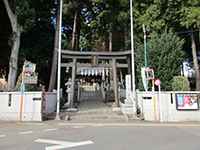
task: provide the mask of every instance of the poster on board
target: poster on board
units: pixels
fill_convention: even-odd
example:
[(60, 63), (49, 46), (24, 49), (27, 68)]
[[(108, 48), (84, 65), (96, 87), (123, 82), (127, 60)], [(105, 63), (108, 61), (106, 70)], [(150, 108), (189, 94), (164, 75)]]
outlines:
[(176, 96), (176, 106), (177, 110), (198, 110), (199, 108), (199, 103), (200, 95), (198, 94), (192, 93), (188, 94), (180, 93), (181, 94), (177, 93)]

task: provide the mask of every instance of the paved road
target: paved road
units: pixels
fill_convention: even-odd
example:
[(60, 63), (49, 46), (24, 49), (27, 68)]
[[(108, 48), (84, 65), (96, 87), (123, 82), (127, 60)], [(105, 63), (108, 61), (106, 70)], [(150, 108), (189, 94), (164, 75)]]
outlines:
[[(137, 123), (119, 123), (115, 124), (109, 123), (105, 124), (97, 123), (81, 123), (83, 124), (76, 123), (58, 122), (54, 122), (36, 123), (0, 123), (0, 150), (46, 150), (50, 150), (52, 146), (58, 146), (57, 150), (59, 150), (59, 145), (62, 149), (63, 144), (66, 147), (75, 146), (71, 148), (63, 148), (63, 150), (68, 150), (66, 149), (75, 150), (200, 150), (200, 126), (197, 124), (190, 125), (186, 124), (159, 124)], [(81, 146), (80, 142), (87, 142)], [(60, 144), (55, 145), (56, 142)], [(55, 148), (51, 150), (56, 150), (56, 148)]]

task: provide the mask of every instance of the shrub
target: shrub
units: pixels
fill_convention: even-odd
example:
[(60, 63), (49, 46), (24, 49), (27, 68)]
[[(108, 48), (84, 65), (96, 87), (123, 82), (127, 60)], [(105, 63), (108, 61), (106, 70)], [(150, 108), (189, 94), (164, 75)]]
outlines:
[(183, 76), (175, 76), (172, 81), (172, 87), (173, 91), (189, 91), (190, 89), (190, 87), (189, 82), (187, 78)]

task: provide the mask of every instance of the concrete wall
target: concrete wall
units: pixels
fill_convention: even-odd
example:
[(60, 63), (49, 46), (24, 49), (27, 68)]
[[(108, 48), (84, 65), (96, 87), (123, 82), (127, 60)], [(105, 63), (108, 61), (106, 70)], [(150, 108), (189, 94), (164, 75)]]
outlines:
[(179, 121), (200, 121), (200, 110), (177, 110), (176, 105), (176, 99), (175, 94), (179, 93), (186, 94), (184, 93), (192, 94), (190, 93), (200, 94), (200, 92), (181, 92), (178, 91), (174, 92), (161, 92), (159, 98), (159, 93), (157, 92), (137, 92), (137, 96), (140, 108), (141, 108), (142, 113), (145, 120), (152, 121), (170, 122), (174, 121), (178, 122)]
[(56, 112), (56, 107), (57, 103), (56, 96), (57, 96), (56, 92), (49, 92), (45, 93), (45, 103), (46, 101), (45, 106), (45, 113), (48, 114), (55, 112)]
[(55, 93), (47, 93), (45, 97), (47, 103), (42, 103), (43, 101), (43, 97), (42, 92), (25, 92), (22, 97), (22, 95), (21, 92), (0, 92), (0, 120), (15, 121), (42, 121), (42, 116), (43, 108), (47, 108), (48, 109), (44, 110), (50, 113), (51, 111), (55, 111), (56, 102)]

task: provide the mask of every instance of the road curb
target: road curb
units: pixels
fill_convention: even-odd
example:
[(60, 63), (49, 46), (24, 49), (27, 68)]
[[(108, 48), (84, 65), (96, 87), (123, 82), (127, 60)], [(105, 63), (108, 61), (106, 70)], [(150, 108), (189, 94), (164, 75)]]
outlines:
[(200, 124), (183, 123), (58, 123), (59, 126), (94, 126), (111, 127), (200, 127)]

